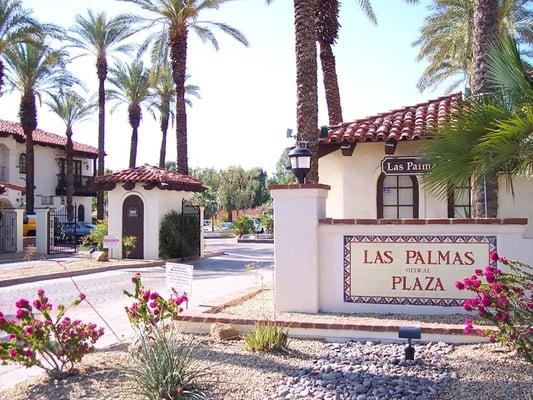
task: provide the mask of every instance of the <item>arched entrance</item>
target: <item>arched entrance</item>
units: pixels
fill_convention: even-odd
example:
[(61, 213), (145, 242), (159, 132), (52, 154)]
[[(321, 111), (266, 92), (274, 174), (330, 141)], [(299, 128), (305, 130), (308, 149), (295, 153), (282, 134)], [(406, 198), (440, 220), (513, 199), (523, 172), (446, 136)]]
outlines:
[[(132, 252), (129, 254), (128, 258), (139, 259), (144, 259), (144, 207), (143, 200), (138, 195), (132, 194), (124, 199), (122, 218), (122, 237), (132, 236), (136, 237), (136, 245)], [(123, 248), (123, 257), (126, 257), (126, 255)]]
[(78, 207), (77, 214), (77, 218), (78, 222), (85, 222), (85, 212), (84, 205), (81, 205), (81, 203)]

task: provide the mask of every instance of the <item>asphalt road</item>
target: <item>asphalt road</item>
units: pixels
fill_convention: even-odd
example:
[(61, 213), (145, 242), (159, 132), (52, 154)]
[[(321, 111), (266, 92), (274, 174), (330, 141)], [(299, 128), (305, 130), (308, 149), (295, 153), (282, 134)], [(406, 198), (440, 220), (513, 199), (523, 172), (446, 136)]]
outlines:
[[(67, 304), (80, 294), (76, 284), (96, 310), (83, 301), (71, 314), (84, 321), (91, 321), (105, 328), (106, 333), (97, 345), (101, 347), (112, 344), (133, 334), (123, 308), (133, 302), (122, 293), (124, 289), (132, 289), (131, 277), (137, 272), (141, 273), (143, 283), (146, 287), (166, 294), (165, 271), (164, 267), (138, 269), (134, 268), (75, 277), (36, 282), (0, 288), (0, 310), (9, 318), (13, 318), (16, 311), (14, 304), (17, 299), (22, 298), (34, 299), (36, 291), (40, 288), (44, 289), (52, 304)], [(189, 262), (194, 265), (193, 286), (189, 306), (193, 309), (206, 309), (216, 300), (257, 285), (261, 284), (261, 275), (264, 283), (271, 281), (273, 269), (273, 244), (240, 244), (234, 239), (208, 239), (205, 244), (210, 252), (225, 251), (224, 255)], [(0, 388), (25, 378), (25, 372), (11, 366), (0, 366)], [(255, 270), (250, 272), (250, 265)]]

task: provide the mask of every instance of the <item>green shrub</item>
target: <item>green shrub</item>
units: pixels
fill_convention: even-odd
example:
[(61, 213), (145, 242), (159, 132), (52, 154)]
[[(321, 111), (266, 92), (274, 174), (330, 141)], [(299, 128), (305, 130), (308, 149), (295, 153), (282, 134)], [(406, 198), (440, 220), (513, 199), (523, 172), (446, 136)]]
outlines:
[(233, 223), (233, 230), (234, 234), (240, 236), (244, 234), (254, 233), (254, 226), (252, 221), (249, 217), (245, 215), (240, 215)]
[(247, 333), (244, 336), (247, 349), (254, 352), (258, 351), (267, 352), (286, 351), (288, 342), (288, 330), (279, 328), (275, 323), (268, 322), (267, 324), (256, 323), (255, 331)]
[(175, 258), (195, 256), (199, 256), (200, 236), (200, 222), (197, 216), (193, 215), (188, 215), (178, 214), (175, 210), (165, 215), (161, 225), (160, 234), (159, 253), (162, 258)]
[(106, 218), (97, 222), (93, 231), (89, 235), (82, 239), (82, 243), (85, 245), (89, 243), (92, 243), (97, 245), (98, 250), (102, 251), (103, 247), (104, 237), (108, 235), (108, 222)]
[(273, 234), (274, 227), (274, 223), (273, 216), (269, 214), (263, 214), (260, 219), (261, 224), (264, 228), (265, 232), (269, 234)]
[(133, 352), (131, 365), (124, 368), (122, 372), (129, 384), (126, 390), (120, 394), (128, 394), (136, 398), (151, 400), (173, 400), (192, 399), (197, 400), (206, 399), (207, 395), (199, 388), (200, 381), (208, 375), (205, 369), (196, 366), (194, 358), (195, 348), (189, 343), (184, 343), (176, 332), (156, 329), (154, 335), (147, 336), (142, 333), (139, 337), (139, 352)]

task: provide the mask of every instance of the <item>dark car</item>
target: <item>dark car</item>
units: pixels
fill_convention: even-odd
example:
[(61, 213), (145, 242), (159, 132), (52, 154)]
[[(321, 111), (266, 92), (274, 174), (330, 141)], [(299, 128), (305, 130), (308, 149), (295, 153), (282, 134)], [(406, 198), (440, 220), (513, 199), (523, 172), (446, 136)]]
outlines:
[(59, 236), (66, 239), (70, 239), (74, 238), (79, 239), (90, 234), (94, 231), (95, 227), (94, 225), (89, 223), (83, 222), (76, 222), (78, 223), (70, 222), (60, 224), (59, 229)]

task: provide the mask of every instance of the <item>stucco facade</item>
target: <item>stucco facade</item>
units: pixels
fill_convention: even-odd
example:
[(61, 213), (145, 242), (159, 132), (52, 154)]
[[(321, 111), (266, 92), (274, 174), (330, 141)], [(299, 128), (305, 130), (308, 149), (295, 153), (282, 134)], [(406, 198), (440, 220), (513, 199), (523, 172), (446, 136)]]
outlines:
[[(335, 151), (321, 158), (319, 162), (319, 172), (320, 182), (331, 186), (326, 207), (328, 217), (335, 218), (377, 218), (377, 201), (378, 179), (381, 173), (381, 162), (385, 155), (383, 142), (370, 142), (368, 143), (359, 143), (351, 156), (343, 156), (340, 150)], [(533, 237), (533, 208), (530, 203), (533, 198), (533, 179), (521, 177), (514, 180), (514, 195), (504, 181), (500, 182), (498, 218), (524, 217), (529, 219), (525, 232), (525, 237)], [(420, 174), (417, 178), (419, 186), (418, 202), (419, 206), (419, 218), (448, 218), (448, 200), (436, 197), (425, 188), (423, 182), (423, 178)], [(394, 156), (422, 156), (423, 152), (424, 140), (416, 141), (402, 141), (398, 142)]]

